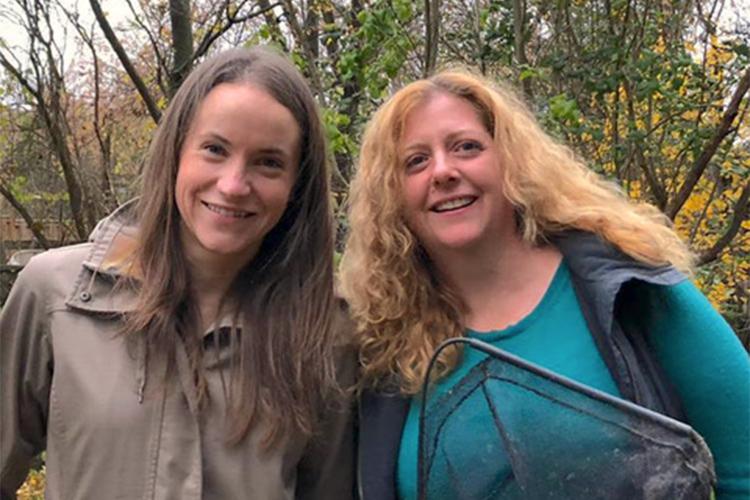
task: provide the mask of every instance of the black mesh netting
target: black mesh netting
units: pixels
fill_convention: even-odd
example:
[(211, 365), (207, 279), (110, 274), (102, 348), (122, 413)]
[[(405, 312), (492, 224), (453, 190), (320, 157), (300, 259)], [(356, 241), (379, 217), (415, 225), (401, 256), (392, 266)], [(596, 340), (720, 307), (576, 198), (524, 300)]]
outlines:
[(459, 342), (486, 352), (489, 356), (473, 368), (449, 391), (424, 397), (420, 417), (420, 435), (418, 491), (420, 499), (596, 499), (710, 499), (714, 478), (712, 457), (701, 437), (689, 427), (677, 421), (567, 379), (474, 339), (452, 339), (440, 347)]

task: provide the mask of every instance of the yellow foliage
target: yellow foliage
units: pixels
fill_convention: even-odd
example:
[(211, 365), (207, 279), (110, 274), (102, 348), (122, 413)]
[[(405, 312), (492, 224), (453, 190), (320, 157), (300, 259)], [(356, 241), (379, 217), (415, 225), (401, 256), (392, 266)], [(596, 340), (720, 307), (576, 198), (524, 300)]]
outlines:
[[(661, 120), (662, 116), (658, 111), (654, 111), (652, 115), (651, 120), (651, 127), (653, 128), (657, 126)], [(653, 94), (656, 96), (660, 96), (660, 94)]]
[(641, 189), (641, 182), (637, 180), (634, 180), (629, 183), (628, 188), (628, 195), (633, 199), (641, 199), (642, 194)]
[(656, 53), (658, 54), (662, 54), (665, 52), (666, 46), (665, 41), (664, 43), (664, 38), (660, 35), (657, 40), (656, 43), (652, 46), (652, 50)]
[(698, 110), (692, 109), (693, 110), (684, 111), (686, 112), (682, 113), (682, 118), (687, 121), (693, 121), (697, 119), (698, 115)]
[(693, 195), (689, 197), (684, 206), (682, 211), (688, 218), (692, 219), (691, 216), (695, 216), (703, 210), (708, 199), (708, 191), (699, 190), (701, 191), (696, 190)]
[(676, 160), (680, 152), (679, 148), (673, 145), (669, 144), (665, 144), (662, 148), (662, 153), (665, 158), (672, 161)]
[(44, 500), (44, 493), (46, 481), (45, 480), (46, 468), (42, 467), (40, 471), (33, 470), (30, 472), (25, 482), (17, 492), (17, 496), (18, 500)]
[(707, 296), (716, 309), (720, 309), (722, 304), (727, 300), (729, 293), (729, 288), (722, 282), (717, 282), (712, 288), (708, 290)]
[(721, 43), (716, 35), (712, 34), (710, 38), (710, 43), (709, 48), (706, 54), (706, 61), (708, 65), (713, 66), (717, 69), (725, 66), (734, 58), (734, 54), (731, 48)]

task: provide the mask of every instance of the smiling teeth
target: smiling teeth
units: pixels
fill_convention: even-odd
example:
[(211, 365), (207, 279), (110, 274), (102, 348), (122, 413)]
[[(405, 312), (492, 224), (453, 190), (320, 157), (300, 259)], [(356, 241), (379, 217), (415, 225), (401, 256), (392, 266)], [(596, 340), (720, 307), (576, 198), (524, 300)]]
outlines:
[(248, 217), (250, 213), (242, 211), (236, 211), (230, 210), (214, 205), (206, 203), (205, 206), (210, 210), (220, 215), (239, 218), (243, 218)]
[(440, 203), (433, 207), (433, 211), (445, 211), (460, 208), (467, 206), (473, 202), (475, 198), (470, 196), (465, 197), (457, 198)]

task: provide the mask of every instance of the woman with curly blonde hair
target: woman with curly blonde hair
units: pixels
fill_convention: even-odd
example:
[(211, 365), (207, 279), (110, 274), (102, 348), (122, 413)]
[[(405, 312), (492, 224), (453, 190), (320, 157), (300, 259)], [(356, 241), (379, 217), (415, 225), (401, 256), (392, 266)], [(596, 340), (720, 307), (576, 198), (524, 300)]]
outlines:
[[(705, 438), (715, 458), (720, 498), (749, 493), (750, 391), (746, 391), (750, 370), (747, 355), (728, 325), (687, 278), (694, 257), (654, 206), (630, 202), (615, 185), (592, 172), (568, 147), (557, 142), (541, 129), (524, 103), (511, 91), (465, 71), (451, 70), (406, 86), (380, 108), (365, 131), (358, 170), (352, 184), (349, 235), (341, 266), (341, 285), (360, 333), (362, 372), (360, 423), (361, 490), (364, 498), (415, 498), (419, 415), (417, 397), (431, 357), (440, 343), (452, 337), (475, 337), (583, 384), (688, 422)], [(478, 363), (476, 356), (456, 350), (441, 351), (432, 385), (446, 390)], [(465, 437), (466, 449), (478, 451), (472, 459), (482, 459), (483, 438), (468, 426)]]

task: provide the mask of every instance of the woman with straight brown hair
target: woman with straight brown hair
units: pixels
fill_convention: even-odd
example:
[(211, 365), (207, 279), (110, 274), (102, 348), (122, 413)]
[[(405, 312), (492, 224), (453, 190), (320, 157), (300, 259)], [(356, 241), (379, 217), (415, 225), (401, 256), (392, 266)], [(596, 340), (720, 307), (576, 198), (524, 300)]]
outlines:
[(353, 441), (349, 408), (342, 387), (349, 383), (353, 364), (347, 363), (344, 325), (333, 296), (333, 237), (325, 136), (315, 101), (303, 77), (286, 58), (262, 48), (229, 50), (205, 61), (189, 75), (166, 110), (149, 150), (140, 197), (100, 223), (88, 243), (52, 250), (34, 258), (20, 274), (0, 317), (2, 388), (2, 498), (13, 498), (34, 457), (46, 448), (47, 498), (216, 498), (350, 498), (353, 490)]

